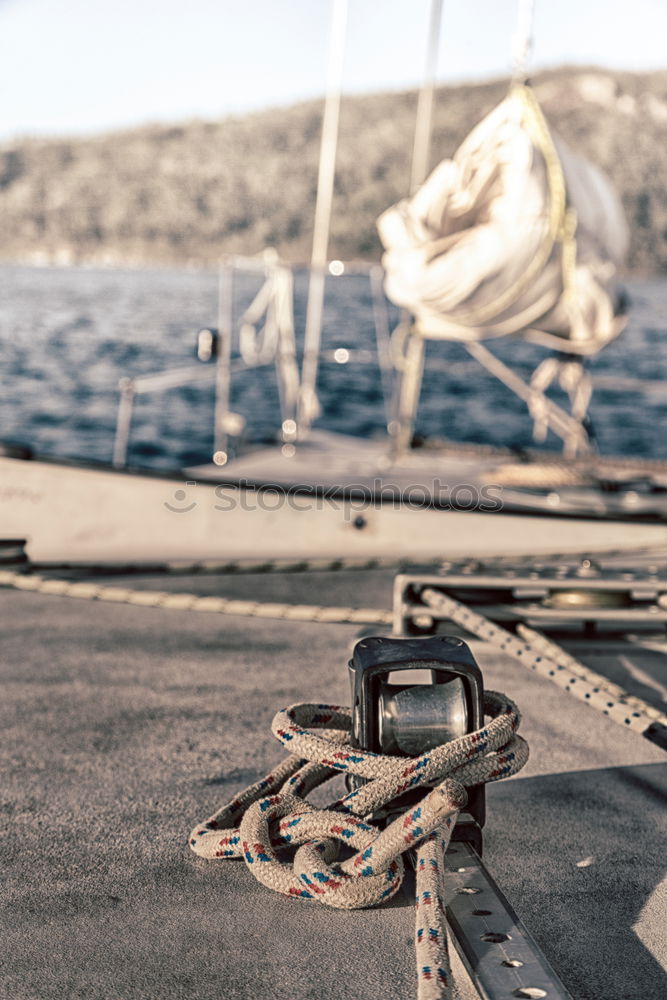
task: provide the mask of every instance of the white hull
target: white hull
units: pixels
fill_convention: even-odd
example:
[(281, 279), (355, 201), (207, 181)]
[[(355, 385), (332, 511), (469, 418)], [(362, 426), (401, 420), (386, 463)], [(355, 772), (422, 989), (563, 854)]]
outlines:
[(36, 563), (114, 564), (318, 558), (401, 559), (417, 562), (438, 558), (593, 552), (667, 546), (667, 525), (660, 522), (639, 523), (566, 517), (450, 510), (397, 508), (390, 505), (362, 508), (361, 501), (326, 500), (311, 496), (280, 496), (247, 487), (217, 486), (212, 482), (176, 479), (40, 461), (27, 461), (0, 456), (0, 538), (26, 538), (28, 555)]

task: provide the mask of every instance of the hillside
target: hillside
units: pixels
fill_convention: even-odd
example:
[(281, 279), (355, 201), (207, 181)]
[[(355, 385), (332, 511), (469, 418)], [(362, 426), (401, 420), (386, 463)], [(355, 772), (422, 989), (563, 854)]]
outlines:
[[(267, 244), (275, 246), (289, 259), (305, 260), (309, 252), (316, 183), (321, 109), (320, 101), (219, 121), (198, 121), (171, 126), (150, 126), (87, 138), (26, 140), (0, 146), (0, 260), (130, 263), (213, 263), (223, 251), (255, 253)], [(622, 195), (632, 236), (628, 268), (648, 272), (667, 271), (667, 71), (640, 74), (576, 68), (543, 72), (533, 81), (549, 121), (574, 148), (604, 168)], [(331, 246), (331, 256), (377, 258), (380, 249), (374, 225), (378, 213), (406, 193), (415, 109), (415, 92), (345, 98), (341, 113), (341, 132)], [(433, 162), (452, 153), (465, 134), (505, 94), (507, 81), (441, 88), (436, 105)]]

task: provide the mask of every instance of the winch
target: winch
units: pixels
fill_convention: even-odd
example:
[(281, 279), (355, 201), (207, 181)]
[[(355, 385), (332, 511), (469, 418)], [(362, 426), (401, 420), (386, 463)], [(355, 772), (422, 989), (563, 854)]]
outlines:
[[(484, 723), (484, 694), (482, 673), (468, 645), (459, 636), (437, 635), (428, 637), (366, 637), (357, 642), (348, 665), (352, 698), (352, 743), (362, 750), (411, 758), (481, 729)], [(457, 949), (480, 995), (495, 1000), (507, 997), (548, 997), (552, 1000), (571, 1000), (568, 993), (482, 862), (482, 830), (485, 820), (485, 784), (469, 787), (466, 811), (460, 813), (447, 850), (447, 919)], [(387, 823), (424, 797), (424, 787), (407, 791), (373, 816), (375, 822)], [(350, 789), (362, 787), (365, 779), (352, 775), (346, 781)]]
[[(349, 667), (352, 696), (352, 740), (360, 748), (378, 753), (415, 756), (435, 747), (481, 728), (483, 721), (483, 684), (481, 672), (468, 646), (460, 638), (447, 636), (423, 638), (366, 637), (357, 643)], [(469, 790), (466, 812), (461, 814), (453, 835), (454, 840), (468, 840), (481, 855), (485, 807), (484, 784)], [(416, 800), (423, 795), (422, 791), (413, 793), (407, 792), (387, 810), (387, 814), (405, 810), (412, 799)], [(352, 775), (347, 782), (352, 789), (364, 781)]]

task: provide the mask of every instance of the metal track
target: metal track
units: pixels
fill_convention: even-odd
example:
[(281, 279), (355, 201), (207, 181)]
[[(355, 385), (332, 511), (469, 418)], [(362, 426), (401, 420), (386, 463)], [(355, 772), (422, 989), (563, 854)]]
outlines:
[(557, 1000), (572, 1000), (571, 996), (473, 848), (465, 842), (456, 842), (447, 849), (448, 869), (445, 874), (448, 922), (458, 952), (482, 1000), (514, 1000), (518, 998)]
[[(451, 622), (494, 646), (625, 728), (629, 728), (663, 749), (667, 749), (667, 717), (661, 710), (636, 697), (582, 663), (547, 636), (526, 626), (580, 623), (589, 629), (608, 623), (617, 628), (664, 625), (667, 621), (667, 578), (665, 563), (637, 568), (601, 567), (586, 558), (576, 565), (536, 566), (531, 569), (524, 565), (481, 566), (475, 563), (449, 564), (439, 576), (424, 571), (396, 576), (394, 592), (394, 633), (399, 634), (434, 631), (440, 621)], [(508, 623), (517, 634), (498, 623)], [(530, 593), (532, 603), (521, 601)], [(465, 605), (459, 598), (467, 597), (470, 603)]]

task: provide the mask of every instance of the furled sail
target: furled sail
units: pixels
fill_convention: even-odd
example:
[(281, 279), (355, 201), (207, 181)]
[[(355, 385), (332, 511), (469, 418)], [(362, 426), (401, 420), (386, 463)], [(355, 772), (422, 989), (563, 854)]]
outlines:
[(381, 215), (377, 226), (385, 248), (386, 290), (389, 298), (415, 315), (415, 332), (425, 337), (470, 341), (518, 334), (566, 352), (587, 355), (595, 353), (622, 331), (616, 270), (626, 251), (627, 231), (620, 204), (603, 173), (573, 152), (548, 127), (531, 89), (518, 85), (469, 135), (451, 160), (444, 160), (411, 198), (401, 201)]

